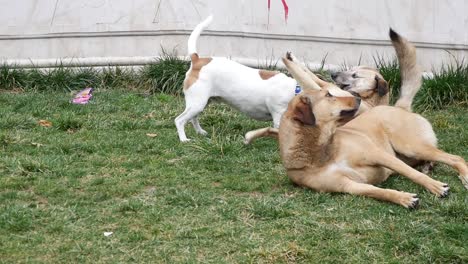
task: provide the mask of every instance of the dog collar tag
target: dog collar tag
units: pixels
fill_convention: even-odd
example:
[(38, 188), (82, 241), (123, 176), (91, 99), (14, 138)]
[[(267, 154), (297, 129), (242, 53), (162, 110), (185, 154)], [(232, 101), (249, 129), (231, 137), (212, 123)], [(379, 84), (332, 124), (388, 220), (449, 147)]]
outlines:
[(295, 95), (298, 95), (302, 90), (302, 88), (297, 84), (296, 83), (295, 91)]

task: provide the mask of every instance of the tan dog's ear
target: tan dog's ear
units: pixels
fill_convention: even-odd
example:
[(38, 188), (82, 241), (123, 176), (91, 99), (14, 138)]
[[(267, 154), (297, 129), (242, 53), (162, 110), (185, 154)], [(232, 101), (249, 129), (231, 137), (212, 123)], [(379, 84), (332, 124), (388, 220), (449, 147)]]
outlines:
[(316, 122), (315, 117), (312, 111), (312, 108), (311, 103), (309, 98), (305, 96), (301, 96), (299, 101), (296, 105), (293, 114), (293, 119), (302, 123), (306, 125), (314, 126)]
[(376, 85), (376, 89), (378, 93), (378, 95), (382, 97), (382, 96), (386, 95), (389, 91), (388, 87), (388, 83), (382, 78), (380, 78), (377, 74), (375, 77)]

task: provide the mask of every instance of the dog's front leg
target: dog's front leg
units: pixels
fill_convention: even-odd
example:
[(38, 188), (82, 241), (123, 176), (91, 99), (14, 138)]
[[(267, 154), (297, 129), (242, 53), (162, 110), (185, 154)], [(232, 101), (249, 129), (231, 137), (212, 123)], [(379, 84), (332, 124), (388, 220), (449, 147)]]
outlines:
[(387, 189), (380, 188), (369, 184), (361, 183), (356, 182), (349, 179), (347, 179), (342, 182), (343, 190), (341, 191), (352, 194), (365, 196), (380, 200), (386, 201), (401, 205), (407, 208), (413, 208), (417, 207), (419, 203), (419, 199), (416, 194), (398, 191), (397, 190)]
[(292, 180), (298, 184), (322, 192), (338, 192), (364, 196), (401, 205), (407, 208), (413, 208), (417, 207), (419, 203), (419, 199), (416, 194), (381, 188), (368, 184), (355, 181), (352, 179), (363, 179), (363, 176), (352, 170), (345, 171), (333, 171), (330, 173), (320, 173), (315, 175), (315, 177), (303, 177), (300, 173), (296, 178), (295, 175), (289, 175)]

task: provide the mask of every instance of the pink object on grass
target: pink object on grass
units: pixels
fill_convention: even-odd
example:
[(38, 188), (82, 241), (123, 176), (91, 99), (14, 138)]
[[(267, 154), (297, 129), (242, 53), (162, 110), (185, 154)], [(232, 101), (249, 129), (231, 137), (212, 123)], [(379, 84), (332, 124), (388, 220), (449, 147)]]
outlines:
[(72, 99), (72, 103), (75, 104), (87, 104), (91, 98), (92, 96), (93, 88), (85, 88), (85, 89), (81, 91)]

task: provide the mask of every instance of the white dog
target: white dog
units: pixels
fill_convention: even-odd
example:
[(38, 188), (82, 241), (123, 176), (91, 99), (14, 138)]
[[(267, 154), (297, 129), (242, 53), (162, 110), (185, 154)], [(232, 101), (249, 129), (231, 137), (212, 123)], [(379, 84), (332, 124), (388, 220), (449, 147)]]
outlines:
[(301, 90), (297, 86), (296, 80), (278, 72), (254, 69), (224, 58), (199, 58), (196, 49), (197, 40), (204, 28), (212, 22), (212, 16), (210, 16), (194, 28), (188, 40), (188, 53), (191, 59), (191, 66), (187, 73), (184, 82), (184, 91), (186, 106), (184, 112), (177, 117), (175, 121), (180, 141), (184, 142), (189, 140), (186, 136), (184, 128), (187, 122), (191, 121), (197, 133), (204, 135), (208, 133), (200, 127), (198, 116), (203, 110), (211, 97), (217, 97), (254, 119), (266, 121), (273, 120), (273, 126), (278, 129), (281, 117), (287, 108), (289, 101)]

